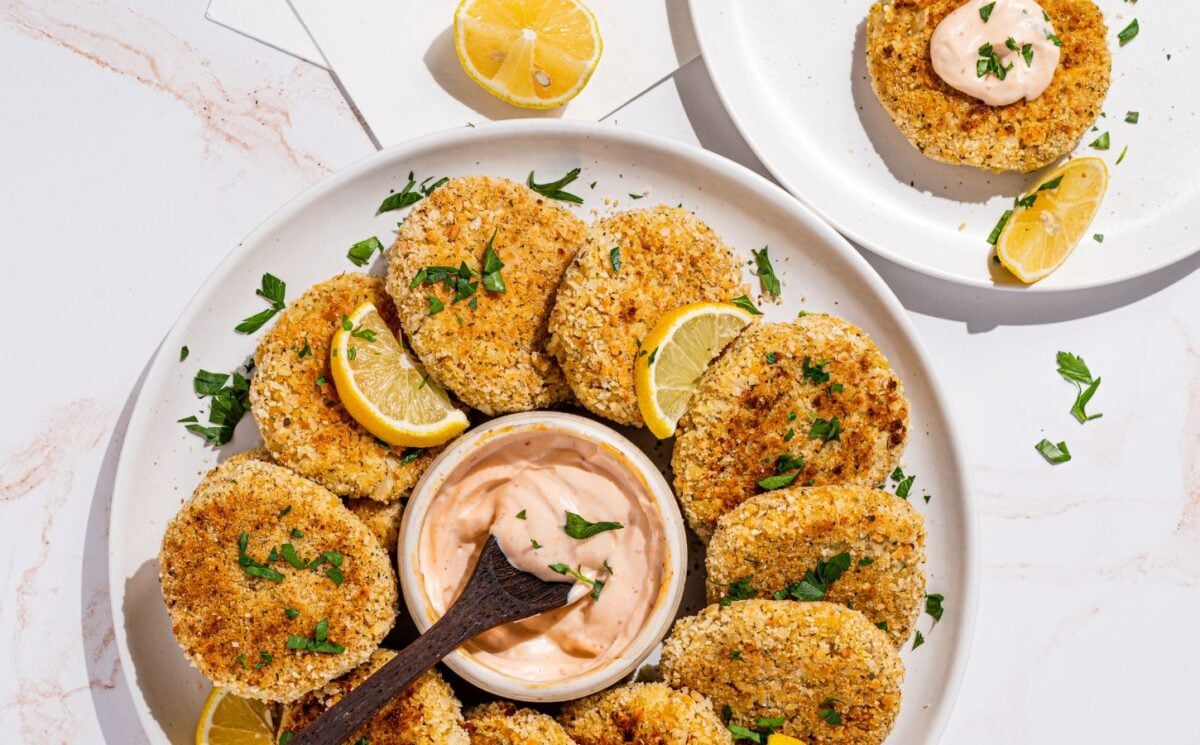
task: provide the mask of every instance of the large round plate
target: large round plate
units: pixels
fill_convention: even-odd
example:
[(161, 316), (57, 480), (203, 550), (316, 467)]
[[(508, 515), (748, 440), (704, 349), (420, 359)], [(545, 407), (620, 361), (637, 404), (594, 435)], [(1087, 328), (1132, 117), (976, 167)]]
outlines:
[[(976, 524), (966, 457), (930, 362), (896, 298), (845, 240), (789, 195), (742, 167), (705, 151), (615, 127), (551, 121), (522, 121), (449, 131), (383, 151), (325, 180), (279, 210), (242, 242), (205, 282), (168, 335), (148, 373), (128, 428), (116, 478), (110, 532), (110, 576), (118, 648), (139, 716), (152, 742), (188, 743), (208, 684), (187, 662), (174, 640), (159, 588), (157, 557), (163, 530), (208, 466), (259, 441), (252, 419), (245, 417), (232, 444), (214, 452), (175, 421), (200, 409), (191, 385), (196, 369), (231, 370), (252, 353), (256, 339), (233, 333), (234, 325), (263, 305), (253, 294), (264, 271), (286, 280), (288, 299), (295, 299), (307, 286), (340, 272), (354, 270), (344, 256), (349, 245), (372, 234), (389, 243), (398, 215), (372, 215), (382, 196), (403, 185), (410, 169), (421, 177), (483, 173), (523, 180), (532, 168), (542, 177), (554, 177), (577, 165), (585, 170), (574, 189), (587, 199), (579, 214), (586, 219), (606, 210), (604, 198), (619, 200), (621, 207), (681, 203), (691, 208), (748, 257), (750, 249), (769, 244), (784, 285), (786, 302), (766, 308), (769, 317), (788, 320), (802, 308), (833, 312), (860, 324), (875, 338), (901, 375), (912, 403), (911, 440), (905, 456), (905, 469), (917, 474), (914, 502), (928, 517), (929, 589), (946, 594), (946, 616), (931, 632), (925, 615), (926, 645), (904, 655), (909, 669), (894, 742), (934, 742), (947, 717), (966, 663), (976, 600)], [(702, 571), (690, 577), (691, 606), (703, 593)], [(669, 448), (648, 448), (665, 469)], [(186, 343), (192, 352), (185, 364), (178, 361), (178, 349)], [(645, 201), (632, 202), (628, 194), (646, 192)], [(919, 496), (927, 490), (933, 497), (927, 505)]]
[[(872, 0), (827, 0), (823, 2), (729, 2), (725, 0), (691, 0), (691, 12), (703, 55), (717, 89), (737, 127), (764, 164), (781, 183), (856, 243), (912, 269), (963, 284), (1037, 291), (1079, 289), (1135, 277), (1179, 260), (1200, 249), (1200, 138), (1195, 137), (1200, 116), (1200, 77), (1188, 70), (1186, 50), (1193, 44), (1195, 9), (1190, 3), (1129, 4), (1123, 0), (1097, 0), (1108, 22), (1113, 61), (1112, 84), (1098, 131), (1085, 137), (1076, 154), (1102, 155), (1110, 167), (1110, 189), (1092, 228), (1063, 267), (1043, 281), (1027, 288), (990, 261), (991, 247), (984, 240), (1012, 199), (1036, 182), (1037, 175), (1003, 174), (939, 163), (920, 155), (898, 131), (874, 95), (866, 67), (865, 19)], [(1141, 33), (1125, 47), (1119, 47), (1115, 35), (1137, 16)], [(1104, 153), (1087, 147), (1102, 131), (1110, 131), (1111, 149)], [(1141, 113), (1137, 125), (1124, 122), (1128, 110)], [(1114, 164), (1127, 145), (1129, 151), (1120, 165)], [(1092, 233), (1104, 234), (1103, 244), (1092, 240)]]

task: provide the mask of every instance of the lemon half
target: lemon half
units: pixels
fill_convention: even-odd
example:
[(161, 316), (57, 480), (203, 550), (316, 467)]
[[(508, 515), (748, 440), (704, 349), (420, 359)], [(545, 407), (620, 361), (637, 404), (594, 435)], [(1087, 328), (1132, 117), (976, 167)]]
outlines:
[(267, 704), (237, 696), (226, 689), (217, 687), (212, 690), (205, 702), (195, 733), (195, 745), (269, 745), (274, 743), (274, 722), (271, 710)]

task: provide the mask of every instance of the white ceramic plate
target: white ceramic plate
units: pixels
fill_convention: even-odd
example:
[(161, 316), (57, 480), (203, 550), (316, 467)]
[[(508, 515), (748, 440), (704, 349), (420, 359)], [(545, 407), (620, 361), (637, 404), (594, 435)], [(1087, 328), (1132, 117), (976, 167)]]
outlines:
[[(1038, 175), (996, 174), (970, 167), (946, 165), (924, 157), (900, 134), (874, 95), (866, 67), (865, 19), (872, 0), (802, 0), (766, 1), (690, 0), (694, 24), (709, 71), (731, 117), (763, 163), (781, 183), (856, 243), (912, 269), (963, 284), (1040, 291), (1087, 288), (1134, 277), (1180, 260), (1200, 248), (1200, 137), (1200, 78), (1188, 66), (1195, 33), (1195, 5), (1186, 2), (1129, 4), (1123, 0), (1096, 0), (1107, 19), (1113, 60), (1112, 83), (1098, 132), (1086, 137), (1076, 153), (1101, 155), (1110, 165), (1110, 189), (1091, 230), (1061, 269), (1028, 289), (989, 261), (990, 247), (984, 240), (1013, 198), (1034, 183)], [(1137, 16), (1141, 33), (1125, 47), (1119, 47), (1115, 35)], [(1102, 153), (1087, 146), (1103, 131), (1110, 131), (1111, 149)], [(1127, 110), (1141, 113), (1137, 126), (1124, 122)], [(1114, 163), (1127, 145), (1129, 153), (1119, 166)], [(1104, 234), (1104, 243), (1094, 242), (1092, 233)]]
[[(586, 219), (606, 210), (604, 197), (619, 200), (621, 207), (684, 203), (743, 253), (768, 243), (784, 285), (786, 302), (765, 308), (770, 318), (789, 319), (802, 308), (832, 312), (857, 322), (875, 338), (903, 379), (912, 403), (911, 438), (904, 467), (917, 475), (914, 503), (927, 516), (930, 591), (946, 594), (946, 617), (930, 632), (928, 615), (920, 623), (928, 642), (916, 652), (905, 651), (908, 673), (894, 743), (934, 742), (946, 721), (966, 663), (976, 602), (977, 569), (976, 523), (967, 463), (955, 425), (924, 351), (896, 298), (848, 243), (789, 195), (744, 168), (705, 151), (611, 126), (551, 121), (521, 121), (448, 131), (380, 152), (313, 187), (278, 211), (241, 243), (203, 285), (167, 337), (149, 371), (130, 422), (116, 478), (110, 532), (110, 576), (118, 646), (137, 710), (152, 742), (189, 743), (208, 683), (189, 665), (175, 643), (159, 589), (157, 557), (163, 529), (207, 469), (218, 460), (259, 442), (252, 418), (243, 419), (234, 442), (215, 452), (175, 421), (201, 409), (191, 387), (196, 369), (232, 370), (251, 354), (257, 338), (235, 334), (232, 327), (264, 304), (253, 293), (265, 271), (287, 281), (287, 298), (294, 299), (309, 285), (354, 267), (344, 257), (350, 244), (373, 234), (390, 243), (397, 215), (372, 216), (383, 195), (403, 185), (410, 169), (419, 177), (483, 173), (522, 179), (534, 168), (541, 177), (554, 177), (577, 165), (585, 171), (574, 187), (587, 201), (578, 211)], [(693, 571), (684, 605), (694, 610), (704, 593), (701, 571)], [(643, 433), (636, 439), (664, 469), (670, 453)], [(192, 352), (185, 363), (178, 362), (178, 349), (186, 343)], [(704, 566), (697, 553), (689, 561), (694, 570)], [(645, 200), (633, 202), (628, 194), (645, 192)], [(927, 491), (933, 496), (927, 505), (919, 496)]]

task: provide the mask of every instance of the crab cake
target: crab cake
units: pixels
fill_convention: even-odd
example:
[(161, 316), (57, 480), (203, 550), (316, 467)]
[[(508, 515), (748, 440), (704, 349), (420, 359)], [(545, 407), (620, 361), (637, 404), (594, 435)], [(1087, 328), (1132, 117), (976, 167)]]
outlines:
[[(755, 599), (708, 607), (695, 616), (679, 619), (664, 645), (660, 670), (667, 684), (705, 693), (718, 710), (728, 706), (733, 724), (751, 725), (759, 718), (783, 718), (785, 723), (776, 730), (809, 743), (838, 743), (872, 745), (883, 742), (891, 730), (900, 708), (903, 665), (888, 636), (855, 610), (827, 602), (803, 603)], [(833, 727), (820, 714), (831, 707), (843, 722)]]
[[(470, 741), (464, 729), (460, 703), (450, 686), (434, 668), (426, 672), (382, 709), (367, 723), (353, 733), (345, 742), (368, 742), (372, 745), (469, 745)], [(297, 732), (310, 724), (395, 656), (394, 652), (381, 649), (371, 655), (369, 660), (346, 675), (309, 694), (299, 701), (285, 706), (280, 717), (280, 733)]]
[(402, 502), (383, 503), (367, 499), (351, 499), (344, 502), (346, 506), (372, 533), (389, 557), (395, 558), (398, 543), (402, 514)]
[[(585, 224), (569, 211), (512, 180), (475, 176), (450, 180), (418, 204), (403, 223), (388, 257), (387, 290), (395, 300), (406, 335), (431, 376), (465, 403), (490, 415), (544, 408), (565, 401), (571, 394), (560, 369), (546, 350), (547, 322), (558, 286), (582, 239)], [(489, 278), (482, 276), (489, 245), (504, 265), (497, 275), (501, 288), (489, 287)], [(429, 270), (439, 267), (453, 269), (466, 266), (468, 278)]]
[(633, 683), (605, 691), (564, 705), (560, 717), (567, 731), (579, 745), (624, 745), (629, 742), (638, 745), (726, 745), (731, 742), (730, 734), (714, 710), (712, 703), (700, 693), (675, 690), (662, 683)]
[(881, 484), (897, 463), (907, 439), (908, 405), (899, 379), (866, 333), (846, 321), (827, 315), (806, 315), (787, 323), (762, 323), (749, 327), (703, 375), (686, 414), (681, 419), (672, 459), (676, 491), (692, 529), (707, 542), (719, 517), (763, 489), (760, 480), (775, 478), (774, 488), (792, 483), (808, 485), (839, 483), (873, 486)]
[(640, 426), (644, 423), (637, 405), (634, 383), (634, 361), (643, 353), (639, 345), (663, 314), (687, 303), (728, 300), (746, 294), (740, 263), (712, 228), (682, 209), (663, 207), (618, 213), (593, 223), (560, 288), (550, 320), (550, 348), (559, 361), (578, 402), (592, 412), (622, 424)]
[[(193, 664), (209, 679), (243, 697), (272, 702), (291, 702), (365, 661), (392, 627), (398, 608), (396, 582), (389, 559), (366, 527), (330, 492), (282, 467), (245, 458), (213, 468), (166, 529), (159, 558), (162, 591), (177, 641)], [(296, 648), (293, 639), (307, 640), (308, 645)]]
[(944, 83), (931, 66), (930, 43), (934, 30), (948, 14), (963, 5), (963, 0), (879, 0), (869, 10), (866, 33), (868, 67), (876, 95), (901, 132), (924, 155), (945, 163), (970, 165), (992, 170), (1029, 172), (1047, 165), (1074, 148), (1101, 112), (1110, 82), (1111, 59), (1106, 37), (1107, 30), (1102, 13), (1091, 0), (1038, 0), (1062, 41), (1060, 62), (1050, 86), (1036, 99), (994, 108)]
[(569, 737), (560, 724), (548, 715), (526, 708), (518, 708), (515, 704), (505, 701), (498, 701), (473, 707), (466, 712), (466, 729), (472, 745), (526, 745), (530, 743), (541, 745), (575, 745), (575, 741)]
[(250, 392), (251, 410), (271, 456), (284, 466), (342, 496), (366, 497), (385, 502), (399, 500), (415, 483), (434, 456), (435, 450), (391, 448), (365, 430), (342, 406), (329, 369), (330, 344), (343, 319), (363, 302), (372, 301), (389, 328), (397, 329), (396, 313), (380, 279), (359, 274), (344, 274), (313, 286), (286, 308), (257, 348)]
[(818, 564), (843, 555), (848, 568), (826, 587), (825, 600), (854, 608), (886, 631), (898, 647), (907, 639), (918, 616), (925, 593), (925, 534), (923, 517), (907, 501), (882, 490), (859, 486), (827, 486), (806, 488), (796, 487), (761, 494), (747, 500), (721, 518), (706, 551), (709, 602), (718, 601), (729, 584), (745, 579), (761, 598), (791, 588), (790, 599), (813, 585), (797, 586)]

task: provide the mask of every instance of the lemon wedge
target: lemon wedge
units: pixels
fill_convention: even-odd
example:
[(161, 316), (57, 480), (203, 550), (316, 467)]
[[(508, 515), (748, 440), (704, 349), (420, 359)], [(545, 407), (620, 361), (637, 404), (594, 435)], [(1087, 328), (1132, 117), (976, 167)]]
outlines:
[(768, 736), (767, 745), (804, 745), (802, 741), (793, 737), (776, 733), (774, 733)]
[(466, 73), (488, 92), (512, 105), (524, 108), (547, 109), (566, 104), (584, 88), (598, 64), (603, 46), (598, 24), (592, 12), (579, 0), (462, 0), (454, 14), (454, 36), (457, 55)]
[(752, 320), (751, 314), (737, 306), (725, 303), (695, 303), (680, 307), (664, 315), (642, 342), (643, 355), (635, 362), (634, 379), (638, 405), (644, 421), (653, 434), (661, 439), (671, 436), (684, 413), (704, 371), (729, 343), (739, 335)]
[(996, 244), (996, 252), (1002, 264), (1022, 282), (1033, 283), (1046, 277), (1064, 262), (1088, 229), (1106, 192), (1108, 181), (1108, 172), (1105, 163), (1098, 157), (1085, 157), (1069, 161), (1040, 180), (1038, 186), (1021, 198), (1001, 232)]
[(271, 710), (267, 704), (237, 696), (225, 689), (217, 687), (213, 689), (206, 700), (195, 733), (195, 745), (269, 745), (274, 743), (274, 723)]
[(413, 358), (386, 325), (373, 304), (368, 302), (357, 307), (350, 316), (344, 318), (331, 343), (331, 371), (338, 394), (350, 415), (376, 437), (393, 446), (429, 447), (442, 444), (462, 432), (468, 425), (467, 416), (453, 405), (444, 389), (430, 378), (421, 364)]

